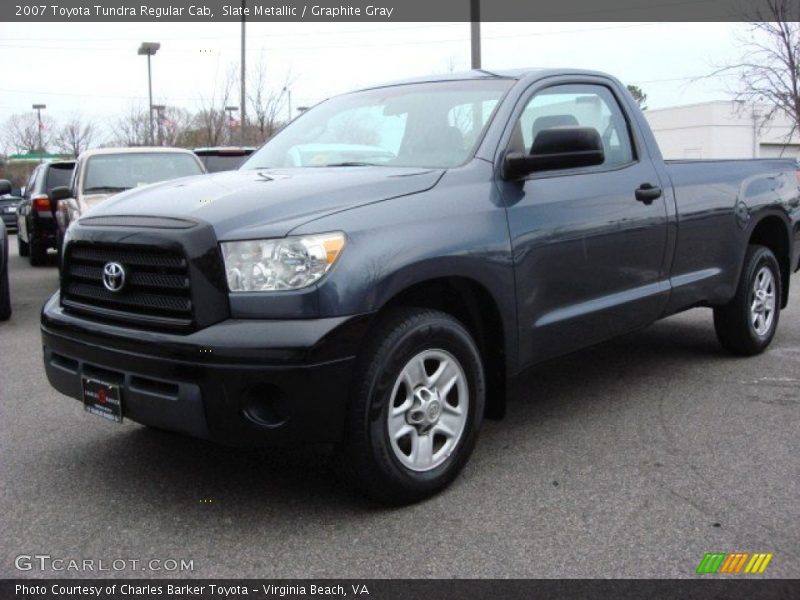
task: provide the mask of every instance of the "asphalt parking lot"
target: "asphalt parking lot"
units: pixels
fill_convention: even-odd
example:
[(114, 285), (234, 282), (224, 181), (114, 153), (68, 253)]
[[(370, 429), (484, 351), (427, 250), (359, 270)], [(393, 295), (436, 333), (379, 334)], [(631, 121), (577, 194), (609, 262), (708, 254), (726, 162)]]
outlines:
[[(770, 352), (756, 358), (740, 359), (723, 354), (716, 342), (709, 310), (696, 310), (661, 322), (640, 332), (536, 368), (522, 383), (504, 421), (486, 423), (472, 460), (452, 488), (426, 502), (406, 508), (384, 509), (353, 495), (338, 481), (328, 453), (318, 450), (233, 450), (132, 424), (114, 425), (84, 413), (79, 403), (50, 389), (42, 369), (38, 319), (41, 303), (58, 286), (55, 266), (35, 268), (17, 255), (13, 236), (10, 276), (14, 315), (0, 326), (0, 525), (0, 577), (39, 576), (354, 577), (692, 577), (705, 552), (770, 552), (775, 554), (764, 576), (800, 577), (800, 277), (795, 278), (792, 298)], [(84, 573), (16, 570), (15, 557), (22, 554), (48, 554), (55, 558), (193, 560), (194, 571), (186, 573), (133, 571)]]

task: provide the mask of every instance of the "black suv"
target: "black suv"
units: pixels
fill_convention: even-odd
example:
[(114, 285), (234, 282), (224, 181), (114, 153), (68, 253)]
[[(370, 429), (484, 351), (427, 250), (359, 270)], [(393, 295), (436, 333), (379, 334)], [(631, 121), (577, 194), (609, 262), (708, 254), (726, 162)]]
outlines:
[(76, 161), (59, 161), (39, 164), (35, 169), (28, 180), (22, 202), (18, 205), (17, 214), (18, 225), (17, 243), (20, 256), (28, 256), (33, 266), (43, 265), (46, 261), (48, 248), (57, 249), (56, 236), (57, 224), (51, 208), (50, 193), (54, 187), (69, 185)]

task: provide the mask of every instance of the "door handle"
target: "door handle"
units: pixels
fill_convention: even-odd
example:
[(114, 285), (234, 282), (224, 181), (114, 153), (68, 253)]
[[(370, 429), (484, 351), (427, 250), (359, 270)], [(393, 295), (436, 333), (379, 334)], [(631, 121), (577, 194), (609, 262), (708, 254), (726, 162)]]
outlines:
[(656, 199), (660, 198), (662, 194), (662, 190), (661, 188), (650, 183), (645, 183), (635, 190), (635, 197), (637, 201), (641, 201), (646, 205), (652, 204)]

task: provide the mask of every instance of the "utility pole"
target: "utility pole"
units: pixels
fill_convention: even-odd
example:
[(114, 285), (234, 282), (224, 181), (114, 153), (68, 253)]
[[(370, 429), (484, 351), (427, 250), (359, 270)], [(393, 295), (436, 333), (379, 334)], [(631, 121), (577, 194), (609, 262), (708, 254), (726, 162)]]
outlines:
[(38, 152), (44, 152), (43, 144), (42, 127), (41, 110), (46, 109), (46, 104), (33, 104), (32, 108), (37, 111), (38, 129)]
[(246, 19), (245, 14), (246, 0), (242, 0), (241, 5), (242, 9), (241, 26), (241, 68), (240, 115), (240, 142), (241, 146), (245, 146), (246, 112), (246, 30)]
[(292, 108), (291, 91), (292, 90), (287, 87), (283, 87), (283, 91), (287, 92), (288, 108), (288, 122), (292, 120)]
[(471, 69), (481, 69), (481, 48), (480, 25), (480, 0), (470, 0), (471, 32)]

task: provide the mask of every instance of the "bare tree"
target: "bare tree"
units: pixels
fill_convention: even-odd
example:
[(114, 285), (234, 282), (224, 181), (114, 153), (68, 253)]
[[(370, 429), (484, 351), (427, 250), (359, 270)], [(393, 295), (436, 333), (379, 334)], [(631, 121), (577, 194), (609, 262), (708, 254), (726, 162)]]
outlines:
[(90, 122), (86, 121), (80, 114), (74, 114), (65, 124), (61, 126), (55, 136), (54, 142), (57, 149), (61, 152), (76, 157), (83, 151), (89, 148), (94, 141), (97, 133), (95, 126)]
[(787, 114), (793, 125), (789, 137), (800, 129), (800, 21), (800, 4), (795, 0), (765, 0), (750, 17), (751, 22), (746, 33), (738, 37), (743, 57), (737, 62), (723, 65), (715, 70), (710, 76), (730, 74), (735, 76), (736, 82), (732, 90), (737, 101), (753, 104), (758, 103), (766, 106), (766, 112), (761, 115), (767, 123), (779, 113)]
[(3, 131), (3, 139), (5, 146), (15, 152), (24, 153), (30, 153), (45, 152), (53, 137), (54, 125), (53, 119), (45, 115), (42, 119), (42, 126), (40, 131), (37, 115), (33, 113), (13, 114), (6, 122)]
[(228, 122), (225, 108), (229, 103), (236, 79), (235, 70), (231, 65), (221, 86), (215, 88), (211, 96), (200, 96), (200, 109), (193, 118), (193, 126), (199, 134), (198, 145), (213, 146), (223, 145), (230, 137), (231, 124)]
[(183, 108), (174, 106), (166, 106), (163, 111), (159, 111), (156, 118), (156, 138), (160, 145), (171, 146), (192, 146), (191, 142), (189, 138), (193, 120), (193, 115), (187, 110)]
[(111, 126), (112, 136), (112, 143), (121, 146), (144, 146), (148, 144), (148, 135), (149, 121), (147, 113), (147, 109), (144, 109), (137, 105), (131, 105), (126, 113), (118, 118)]
[(267, 89), (267, 69), (262, 56), (256, 66), (254, 74), (249, 78), (249, 88), (251, 92), (248, 97), (250, 120), (252, 124), (247, 136), (248, 140), (252, 143), (259, 144), (270, 138), (291, 117), (288, 115), (282, 116), (287, 109), (288, 90), (293, 82), (288, 72), (277, 89)]

